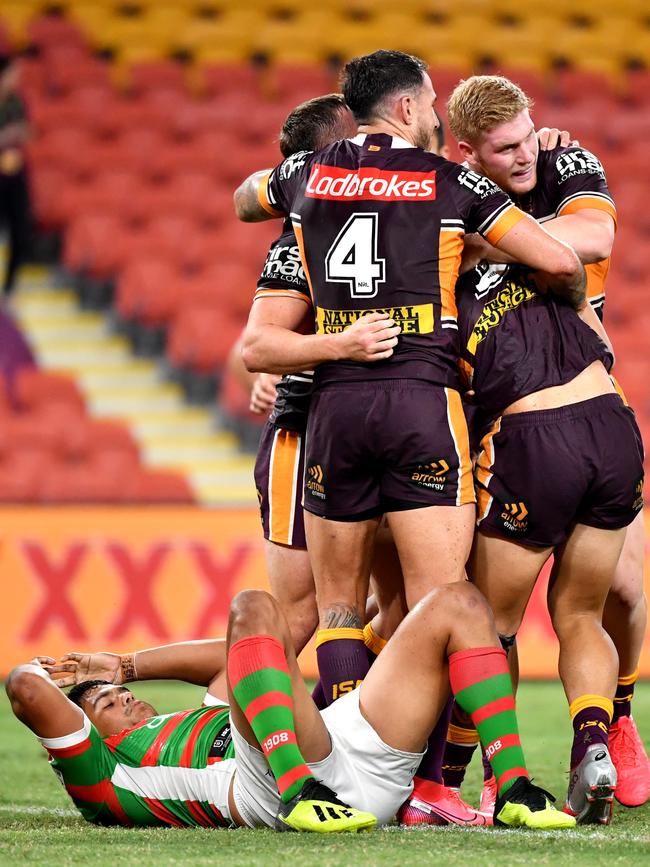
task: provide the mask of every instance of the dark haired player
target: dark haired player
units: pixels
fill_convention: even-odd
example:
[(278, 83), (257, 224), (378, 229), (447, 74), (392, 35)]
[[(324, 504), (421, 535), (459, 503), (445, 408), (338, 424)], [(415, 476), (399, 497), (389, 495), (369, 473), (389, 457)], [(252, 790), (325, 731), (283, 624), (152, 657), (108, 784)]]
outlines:
[[(496, 420), (482, 442), (475, 473), (479, 500), (478, 527), (469, 573), (493, 606), (503, 642), (512, 645), (538, 573), (553, 550), (555, 557), (549, 600), (551, 615), (560, 643), (560, 671), (575, 727), (567, 808), (582, 822), (609, 823), (616, 772), (606, 751), (617, 667), (616, 651), (602, 626), (602, 613), (628, 526), (642, 507), (643, 447), (632, 411), (621, 400), (606, 370), (612, 360), (596, 332), (607, 338), (590, 305), (582, 314), (591, 328), (560, 303), (540, 296), (536, 284), (520, 267), (480, 266), (459, 282), (462, 365), (481, 408)], [(614, 232), (615, 211), (599, 161), (581, 148), (562, 148), (538, 154), (527, 98), (515, 84), (497, 76), (480, 76), (460, 83), (449, 101), (449, 121), (469, 165), (499, 180), (507, 191), (562, 238), (571, 242), (588, 263), (608, 257)]]
[[(457, 386), (456, 321), (454, 286), (462, 249), (464, 229), (478, 231), (534, 267), (549, 269), (548, 284), (574, 298), (582, 293), (583, 272), (574, 254), (518, 211), (497, 186), (427, 151), (437, 125), (435, 94), (423, 62), (400, 52), (380, 52), (352, 61), (345, 69), (344, 95), (360, 126), (359, 135), (315, 153), (295, 153), (258, 186), (245, 182), (235, 195), (240, 215), (252, 221), (289, 213), (299, 242), (315, 308), (318, 335), (295, 334), (295, 313), (288, 310), (283, 329), (275, 325), (277, 339), (273, 351), (245, 341), (244, 356), (248, 368), (282, 373), (318, 364), (308, 426), (304, 501), (308, 542), (317, 587), (320, 621), (318, 656), (320, 670), (346, 670), (351, 681), (363, 679), (368, 666), (361, 632), (374, 539), (382, 514), (386, 514), (400, 555), (408, 604), (412, 606), (435, 584), (462, 580), (471, 540), (474, 511), (467, 433)], [(390, 317), (384, 345), (371, 362), (342, 361), (333, 338), (363, 317)], [(265, 324), (254, 307), (250, 317), (253, 333)]]
[[(35, 733), (50, 755), (54, 768), (85, 819), (99, 824), (144, 825), (264, 826), (309, 831), (359, 831), (390, 820), (409, 793), (424, 743), (446, 700), (450, 684), (461, 707), (472, 716), (490, 755), (500, 792), (495, 811), (495, 824), (549, 829), (574, 827), (575, 820), (550, 806), (550, 795), (530, 783), (519, 739), (507, 659), (499, 645), (490, 610), (478, 590), (465, 581), (435, 589), (408, 615), (361, 685), (319, 713), (307, 690), (297, 664), (290, 632), (277, 602), (265, 591), (240, 592), (231, 605), (227, 642), (191, 642), (146, 650), (129, 656), (69, 654), (58, 664), (46, 657), (14, 669), (5, 686), (15, 715)], [(214, 684), (226, 666), (230, 709), (220, 706), (160, 715), (122, 685), (131, 679), (179, 677), (203, 685)], [(77, 706), (59, 690), (48, 671), (65, 684), (90, 679), (89, 688), (76, 691)]]

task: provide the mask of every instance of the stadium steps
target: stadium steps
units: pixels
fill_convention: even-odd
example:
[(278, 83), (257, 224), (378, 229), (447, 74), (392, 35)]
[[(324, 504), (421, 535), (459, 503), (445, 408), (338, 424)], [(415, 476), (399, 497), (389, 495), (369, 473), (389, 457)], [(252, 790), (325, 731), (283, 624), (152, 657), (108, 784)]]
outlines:
[(23, 268), (18, 291), (11, 303), (42, 367), (61, 370), (74, 375), (86, 397), (90, 412), (97, 417), (119, 417), (127, 422), (139, 443), (145, 464), (154, 468), (179, 469), (185, 473), (200, 503), (207, 505), (251, 504), (255, 502), (251, 457), (240, 453), (237, 438), (230, 432), (215, 429), (215, 420), (209, 410), (184, 404), (180, 387), (164, 380), (156, 362), (131, 356), (128, 341), (112, 333), (104, 316), (98, 313), (78, 310), (75, 294), (67, 289), (51, 289), (49, 271), (43, 268)]

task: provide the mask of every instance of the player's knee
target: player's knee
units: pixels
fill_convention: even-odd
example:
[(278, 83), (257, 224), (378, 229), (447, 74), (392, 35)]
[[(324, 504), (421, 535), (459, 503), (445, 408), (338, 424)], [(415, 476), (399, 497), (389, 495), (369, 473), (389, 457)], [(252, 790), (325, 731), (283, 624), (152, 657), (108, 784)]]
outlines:
[(610, 595), (617, 604), (632, 611), (644, 600), (644, 596), (643, 573), (641, 569), (638, 573), (631, 570), (622, 571), (619, 575), (618, 569), (610, 591)]
[(245, 628), (253, 632), (263, 631), (265, 624), (270, 625), (277, 621), (278, 613), (278, 604), (268, 592), (261, 590), (245, 590), (240, 592), (232, 599), (230, 610), (230, 619), (231, 629)]
[(452, 617), (492, 619), (491, 611), (485, 598), (479, 590), (468, 581), (458, 581), (438, 587), (431, 596), (431, 604), (437, 606), (443, 606)]

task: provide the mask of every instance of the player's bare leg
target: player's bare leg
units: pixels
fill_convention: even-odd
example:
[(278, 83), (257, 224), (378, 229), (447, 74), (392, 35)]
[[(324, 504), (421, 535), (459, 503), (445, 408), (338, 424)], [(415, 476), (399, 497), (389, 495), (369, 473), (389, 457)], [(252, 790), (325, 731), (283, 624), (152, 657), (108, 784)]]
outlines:
[(432, 589), (441, 585), (466, 579), (465, 566), (469, 556), (474, 531), (475, 511), (474, 503), (461, 506), (435, 506), (387, 513), (387, 519), (395, 541), (401, 563), (407, 604), (410, 609)]
[(608, 731), (612, 715), (619, 659), (612, 641), (602, 625), (603, 610), (625, 537), (625, 529), (605, 530), (577, 524), (564, 545), (557, 549), (548, 592), (549, 611), (560, 645), (559, 671), (570, 707), (574, 733), (570, 764), (571, 774), (565, 809), (578, 817), (578, 822), (608, 824), (611, 818), (613, 792), (616, 785), (616, 772), (608, 753)]
[(325, 759), (331, 751), (330, 738), (324, 723), (305, 685), (299, 670), (288, 625), (276, 600), (266, 592), (253, 590), (239, 593), (232, 603), (227, 636), (228, 668), (228, 687), (232, 721), (239, 735), (264, 753), (276, 781), (281, 800), (277, 828), (322, 832), (333, 831), (356, 831), (373, 828), (377, 820), (369, 814), (351, 808), (337, 800), (335, 794), (316, 781), (307, 764)]
[[(462, 506), (438, 506), (388, 513), (387, 518), (398, 549), (404, 577), (405, 599), (410, 609), (433, 587), (466, 580), (465, 568), (474, 528), (475, 508), (473, 503)], [(427, 751), (417, 772), (413, 797), (403, 805), (398, 817), (404, 825), (452, 823), (466, 825), (481, 823), (485, 820), (454, 791), (444, 785), (442, 767), (453, 700), (448, 692), (448, 699), (429, 738)]]
[(365, 610), (375, 538), (380, 518), (354, 522), (333, 521), (305, 512), (305, 527), (316, 587), (319, 616), (319, 631), (317, 635), (317, 658), (325, 699), (328, 704), (344, 693), (353, 690), (367, 673), (369, 665), (363, 634)]
[(383, 520), (376, 536), (371, 578), (371, 586), (377, 611), (364, 629), (366, 645), (370, 653), (375, 656), (393, 634), (408, 612), (404, 588), (404, 584), (399, 556), (391, 533), (386, 522)]
[(614, 581), (606, 602), (603, 624), (613, 641), (619, 656), (618, 682), (614, 702), (614, 713), (609, 733), (610, 754), (619, 775), (615, 795), (622, 804), (630, 807), (643, 805), (650, 796), (650, 762), (633, 718), (631, 705), (638, 672), (639, 661), (647, 623), (647, 604), (643, 581), (645, 538), (643, 513), (641, 512), (628, 528), (624, 544), (616, 569)]
[[(450, 680), (458, 702), (473, 718), (485, 743), (497, 776), (500, 795), (496, 816), (498, 824), (527, 824), (537, 827), (569, 827), (539, 791), (529, 802), (526, 793), (531, 789), (518, 736), (514, 702), (505, 655), (499, 644), (490, 609), (481, 594), (467, 582), (457, 582), (433, 590), (408, 615), (371, 669), (361, 687), (360, 705), (362, 713), (385, 742), (396, 749), (412, 752), (420, 751), (446, 702)], [(508, 798), (519, 799), (518, 806), (507, 806)]]
[(309, 555), (306, 549), (284, 546), (267, 540), (265, 544), (265, 555), (270, 588), (273, 595), (277, 600), (287, 620), (296, 654), (300, 653), (316, 630), (318, 622), (315, 587)]
[[(513, 685), (515, 692), (518, 684), (518, 661), (515, 638), (540, 571), (552, 552), (552, 548), (538, 548), (522, 545), (479, 528), (475, 535), (468, 565), (469, 578), (485, 596), (493, 610), (497, 630), (507, 654)], [(471, 721), (456, 707), (453, 714), (448, 736), (449, 740), (444, 759), (445, 767), (444, 774), (445, 784), (458, 789), (463, 783), (466, 768), (478, 743), (478, 737)], [(484, 759), (484, 787), (481, 797), (480, 812), (489, 815), (496, 797), (496, 784), (489, 765)]]

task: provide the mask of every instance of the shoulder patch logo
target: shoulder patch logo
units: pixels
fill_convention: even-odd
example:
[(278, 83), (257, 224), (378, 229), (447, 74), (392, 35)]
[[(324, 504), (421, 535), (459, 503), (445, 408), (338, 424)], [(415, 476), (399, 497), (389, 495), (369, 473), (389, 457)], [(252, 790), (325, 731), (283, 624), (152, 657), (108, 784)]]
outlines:
[(484, 199), (489, 195), (499, 191), (499, 187), (486, 177), (479, 174), (469, 169), (462, 169), (458, 175), (457, 180), (459, 184), (473, 191), (479, 198)]
[(306, 157), (313, 151), (300, 151), (288, 157), (281, 165), (279, 169), (279, 176), (280, 180), (288, 180), (305, 165)]
[(595, 175), (604, 180), (605, 174), (602, 164), (595, 155), (588, 151), (583, 149), (573, 149), (573, 150), (561, 153), (556, 160), (556, 168), (560, 178), (559, 183), (563, 183), (570, 178), (575, 176), (584, 174)]

